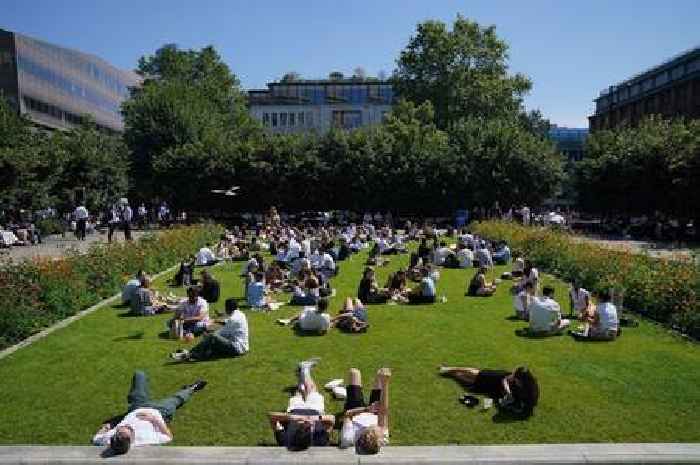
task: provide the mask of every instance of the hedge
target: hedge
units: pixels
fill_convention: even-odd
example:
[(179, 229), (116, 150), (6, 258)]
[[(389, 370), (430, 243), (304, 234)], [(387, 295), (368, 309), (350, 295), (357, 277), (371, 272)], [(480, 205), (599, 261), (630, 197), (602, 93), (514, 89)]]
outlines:
[(613, 289), (624, 292), (625, 309), (633, 311), (668, 325), (696, 339), (700, 339), (700, 270), (692, 259), (672, 258), (657, 258), (644, 254), (621, 250), (613, 250), (591, 243), (580, 241), (568, 233), (547, 228), (527, 227), (508, 222), (489, 221), (472, 224), (474, 233), (493, 240), (504, 240), (508, 242), (515, 256), (520, 255), (531, 260), (538, 268), (568, 281), (575, 280), (588, 290)]
[(54, 323), (72, 315), (118, 292), (126, 281), (140, 268), (151, 274), (163, 270), (178, 263), (184, 256), (192, 254), (206, 243), (215, 241), (222, 231), (219, 226), (205, 224), (195, 226), (178, 228), (141, 237), (138, 241), (107, 244), (93, 244), (85, 255), (70, 251), (66, 258), (47, 258), (18, 261), (10, 261), (0, 264), (0, 301), (2, 305), (0, 312), (0, 349), (10, 346)]

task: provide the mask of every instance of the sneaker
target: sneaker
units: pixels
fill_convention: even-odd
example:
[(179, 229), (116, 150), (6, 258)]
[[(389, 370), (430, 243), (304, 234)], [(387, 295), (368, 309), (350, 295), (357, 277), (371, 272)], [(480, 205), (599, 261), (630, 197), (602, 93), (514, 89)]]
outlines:
[(206, 380), (201, 379), (196, 381), (192, 384), (186, 387), (190, 389), (194, 392), (201, 391), (208, 384)]
[(278, 319), (277, 322), (280, 325), (285, 326), (290, 324), (291, 320), (292, 319)]
[(305, 367), (313, 368), (313, 367), (317, 365), (320, 360), (320, 357), (312, 357), (312, 358), (300, 362), (299, 365), (299, 370), (301, 370)]
[(186, 360), (189, 354), (187, 350), (183, 349), (179, 349), (174, 352), (170, 354), (170, 358), (171, 358), (177, 361), (181, 361)]
[(324, 388), (330, 391), (332, 391), (335, 387), (344, 385), (344, 380), (342, 379), (333, 379), (324, 385)]

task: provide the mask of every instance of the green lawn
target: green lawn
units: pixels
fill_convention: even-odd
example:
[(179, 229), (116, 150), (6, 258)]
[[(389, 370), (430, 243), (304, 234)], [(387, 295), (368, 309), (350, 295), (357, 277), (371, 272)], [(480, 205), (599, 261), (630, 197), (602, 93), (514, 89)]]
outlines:
[[(166, 316), (143, 318), (120, 317), (125, 309), (107, 307), (0, 361), (0, 443), (86, 444), (103, 420), (123, 411), (131, 374), (136, 369), (148, 370), (154, 396), (164, 395), (197, 378), (204, 377), (211, 383), (178, 413), (172, 425), (176, 445), (270, 445), (274, 443), (265, 412), (285, 408), (288, 394), (283, 389), (294, 384), (296, 361), (316, 354), (323, 358), (314, 373), (320, 384), (344, 375), (349, 366), (361, 368), (367, 384), (379, 366), (392, 367), (392, 445), (425, 444), (548, 443), (565, 442), (700, 442), (700, 351), (697, 345), (684, 341), (645, 321), (639, 328), (627, 329), (621, 339), (613, 343), (577, 343), (567, 336), (538, 339), (519, 337), (514, 332), (526, 324), (506, 319), (513, 312), (507, 283), (490, 299), (464, 297), (464, 289), (474, 270), (443, 270), (437, 293), (447, 295), (448, 303), (429, 306), (370, 306), (371, 328), (367, 334), (350, 335), (334, 330), (324, 337), (299, 337), (291, 330), (274, 322), (299, 310), (288, 306), (270, 314), (248, 313), (252, 352), (244, 357), (194, 364), (170, 364), (167, 355), (181, 344), (160, 337)], [(527, 363), (541, 382), (541, 399), (534, 416), (526, 422), (499, 420), (494, 410), (470, 410), (456, 402), (462, 390), (454, 381), (437, 376), (436, 369), (439, 364), (508, 368)], [(354, 295), (365, 258), (363, 254), (341, 264), (341, 274), (333, 281), (338, 293), (331, 306), (335, 314), (344, 296)], [(213, 271), (222, 284), (223, 297), (242, 295), (241, 263), (216, 267)], [(390, 265), (379, 269), (378, 277), (381, 284), (389, 271), (406, 264), (408, 256), (393, 257)], [(546, 276), (543, 281), (555, 284), (560, 302), (567, 295), (564, 284)], [(326, 395), (327, 412), (340, 412), (343, 404)], [(143, 331), (141, 339), (128, 338)]]

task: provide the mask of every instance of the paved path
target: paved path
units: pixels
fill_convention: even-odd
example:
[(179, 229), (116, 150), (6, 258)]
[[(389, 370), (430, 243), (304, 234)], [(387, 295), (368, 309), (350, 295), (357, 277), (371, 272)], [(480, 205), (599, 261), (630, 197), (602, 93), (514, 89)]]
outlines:
[[(75, 237), (73, 233), (66, 233), (65, 238), (60, 235), (55, 235), (49, 236), (44, 239), (42, 244), (25, 246), (18, 246), (7, 249), (0, 249), (0, 260), (10, 258), (14, 260), (18, 260), (35, 257), (62, 257), (68, 249), (76, 249), (82, 253), (86, 251), (91, 244), (98, 242), (107, 242), (107, 234), (98, 231), (87, 236), (85, 241), (78, 241)], [(123, 241), (124, 237), (123, 232), (119, 231), (113, 235), (113, 240), (118, 241)], [(141, 231), (132, 231), (132, 237), (136, 239), (146, 234)]]
[(688, 259), (692, 257), (694, 252), (698, 253), (697, 249), (684, 248), (674, 247), (672, 243), (643, 241), (637, 240), (611, 239), (601, 239), (593, 237), (577, 235), (576, 238), (583, 242), (591, 242), (615, 250), (625, 250), (637, 253), (647, 253), (652, 256), (663, 258), (681, 258)]
[(480, 446), (386, 447), (376, 456), (356, 455), (353, 449), (340, 450), (333, 447), (320, 447), (301, 452), (290, 452), (285, 449), (276, 447), (147, 447), (137, 448), (122, 456), (111, 457), (102, 448), (94, 447), (5, 446), (0, 448), (0, 465), (13, 464), (103, 464), (108, 463), (162, 465), (281, 464), (293, 463), (307, 465), (374, 464), (378, 463), (404, 465), (418, 464), (427, 465), (492, 464), (496, 465), (589, 464), (681, 464), (700, 463), (700, 444), (568, 444)]

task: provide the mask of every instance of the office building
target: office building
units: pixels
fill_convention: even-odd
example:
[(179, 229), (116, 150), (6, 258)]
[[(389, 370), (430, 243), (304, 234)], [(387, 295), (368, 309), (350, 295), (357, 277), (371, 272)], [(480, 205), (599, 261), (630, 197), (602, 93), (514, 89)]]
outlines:
[(584, 128), (575, 128), (561, 127), (554, 125), (550, 128), (549, 137), (557, 146), (559, 150), (568, 160), (575, 161), (583, 160), (586, 140), (588, 136), (588, 129)]
[(358, 78), (345, 78), (339, 73), (331, 73), (328, 79), (316, 80), (285, 80), (269, 83), (266, 90), (249, 90), (249, 110), (251, 115), (262, 123), (265, 128), (272, 133), (325, 132), (334, 127), (351, 130), (367, 125), (378, 124), (391, 109), (394, 99), (393, 89), (389, 82), (376, 79)]
[(79, 124), (87, 115), (100, 127), (113, 131), (123, 131), (120, 105), (129, 95), (128, 87), (139, 84), (139, 78), (135, 73), (118, 69), (95, 56), (55, 45), (17, 33), (0, 29), (0, 91), (17, 111), (39, 126), (52, 129), (67, 129)]
[(614, 128), (620, 126), (635, 125), (645, 116), (657, 114), (667, 118), (682, 117), (693, 119), (700, 118), (700, 46), (678, 55), (667, 61), (618, 84), (611, 86), (600, 93), (599, 97), (595, 99), (595, 114), (589, 117), (589, 126), (591, 131)]

